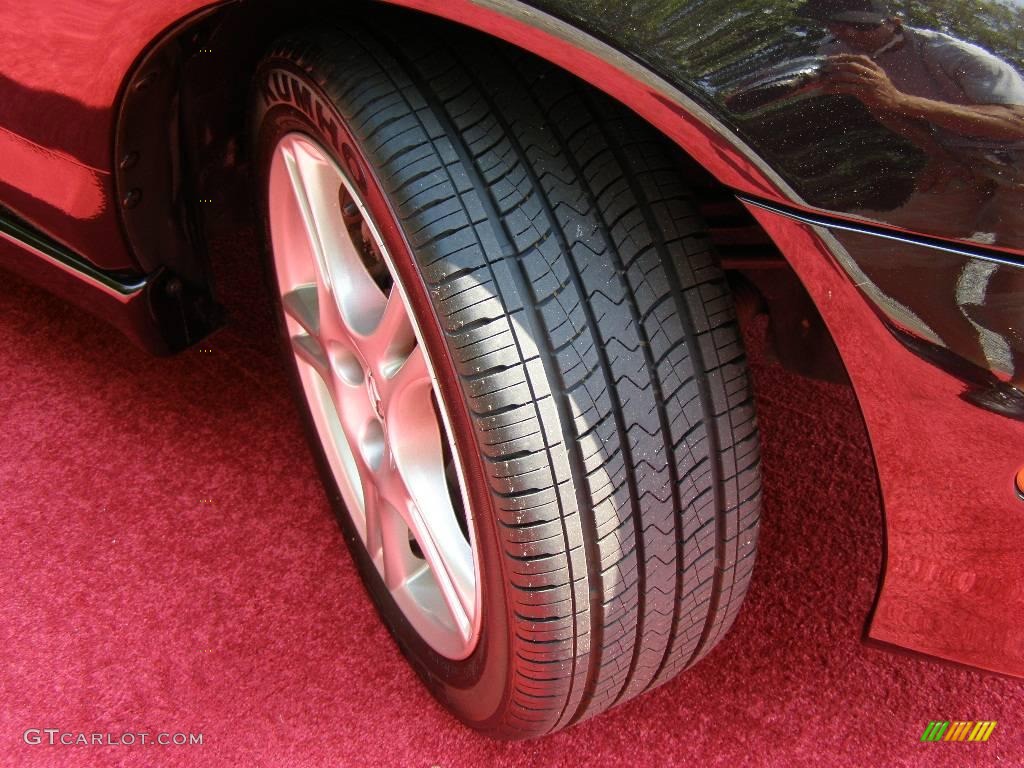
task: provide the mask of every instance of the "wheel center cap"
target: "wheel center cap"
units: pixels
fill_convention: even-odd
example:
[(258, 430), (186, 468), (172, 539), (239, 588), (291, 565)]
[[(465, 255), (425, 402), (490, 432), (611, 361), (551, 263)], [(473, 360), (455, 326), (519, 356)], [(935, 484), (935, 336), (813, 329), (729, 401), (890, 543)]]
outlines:
[(384, 416), (381, 396), (374, 378), (370, 373), (366, 377), (366, 387), (370, 400), (379, 419), (383, 422)]

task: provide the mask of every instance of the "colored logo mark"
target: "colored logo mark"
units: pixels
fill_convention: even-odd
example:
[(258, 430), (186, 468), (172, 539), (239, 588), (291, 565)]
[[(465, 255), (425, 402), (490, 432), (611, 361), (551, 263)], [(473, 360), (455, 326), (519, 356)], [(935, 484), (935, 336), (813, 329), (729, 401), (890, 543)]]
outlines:
[(975, 741), (979, 742), (988, 741), (997, 723), (996, 721), (930, 721), (921, 737), (921, 742), (956, 741)]

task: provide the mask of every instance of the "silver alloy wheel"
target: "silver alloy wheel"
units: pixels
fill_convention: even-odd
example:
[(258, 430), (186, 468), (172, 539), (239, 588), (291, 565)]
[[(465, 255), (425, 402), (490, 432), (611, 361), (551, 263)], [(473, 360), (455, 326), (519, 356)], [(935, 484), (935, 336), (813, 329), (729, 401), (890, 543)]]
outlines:
[(467, 658), (475, 646), (480, 627), (480, 572), (457, 446), (451, 438), (449, 420), (414, 315), (378, 229), (351, 179), (318, 143), (301, 132), (283, 136), (274, 150), (269, 179), (269, 212), (273, 257), (286, 322), (302, 384), (318, 433), (348, 510), (362, 541), (398, 607), (423, 639), (437, 652), (451, 659)]

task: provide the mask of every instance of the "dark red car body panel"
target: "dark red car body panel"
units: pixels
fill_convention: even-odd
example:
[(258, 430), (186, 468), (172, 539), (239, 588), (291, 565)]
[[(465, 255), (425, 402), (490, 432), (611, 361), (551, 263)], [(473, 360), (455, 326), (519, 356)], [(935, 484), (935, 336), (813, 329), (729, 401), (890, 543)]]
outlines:
[(139, 3), (122, 0), (59, 0), (28, 4), (5, 1), (0, 4), (0, 102), (0, 202), (43, 231), (106, 270), (137, 270), (137, 262), (127, 248), (121, 228), (113, 180), (113, 127), (123, 84), (136, 59), (163, 31), (205, 3), (195, 0), (173, 0)]
[[(758, 146), (758, 136), (740, 124), (692, 61), (672, 58), (673, 45), (700, 34), (692, 24), (693, 8), (720, 19), (726, 0), (680, 4), (675, 24), (657, 38), (638, 36), (625, 24), (618, 35), (606, 17), (584, 18), (585, 2), (552, 0), (538, 4), (568, 23), (521, 3), (460, 0), (392, 0), (398, 4), (463, 23), (538, 54), (608, 92), (657, 127), (723, 183), (739, 193), (803, 282), (833, 335), (861, 405), (872, 442), (885, 503), (886, 553), (881, 589), (869, 629), (871, 638), (942, 658), (1014, 675), (1024, 675), (1024, 557), (1019, 543), (1024, 507), (1012, 480), (1024, 462), (1024, 423), (962, 400), (967, 378), (1004, 375), (969, 359), (964, 366), (946, 365), (907, 340), (915, 329), (901, 326), (901, 315), (864, 286), (861, 276), (876, 268), (880, 243), (887, 243), (892, 258), (907, 262), (906, 280), (921, 283), (932, 273), (974, 263), (987, 274), (1000, 269), (1020, 274), (1024, 244), (998, 234), (987, 246), (964, 232), (944, 246), (924, 231), (886, 233), (886, 216), (859, 217), (849, 205), (822, 205), (788, 157)], [(173, 28), (212, 3), (196, 0), (133, 3), (126, 0), (48, 0), (33, 4), (0, 3), (0, 206), (102, 271), (142, 279), (148, 274), (125, 233), (121, 207), (137, 204), (117, 192), (114, 146), (119, 111), (136, 63)], [(87, 305), (98, 294), (74, 281), (75, 268), (16, 249), (10, 235), (0, 238), (0, 261)], [(940, 288), (907, 295), (895, 304), (931, 318), (961, 311), (954, 297)], [(998, 310), (1013, 323), (1024, 316), (1021, 295), (1003, 295)], [(126, 300), (108, 298), (103, 313), (113, 316)], [(617, 4), (640, 17), (648, 3)], [(890, 183), (909, 183), (908, 170), (896, 170)], [(863, 179), (828, 181), (834, 190)], [(117, 315), (120, 326), (131, 328), (137, 319)], [(828, 482), (828, 462), (821, 462), (822, 482)], [(865, 169), (882, 168), (865, 154)], [(794, 105), (797, 118), (807, 106)]]

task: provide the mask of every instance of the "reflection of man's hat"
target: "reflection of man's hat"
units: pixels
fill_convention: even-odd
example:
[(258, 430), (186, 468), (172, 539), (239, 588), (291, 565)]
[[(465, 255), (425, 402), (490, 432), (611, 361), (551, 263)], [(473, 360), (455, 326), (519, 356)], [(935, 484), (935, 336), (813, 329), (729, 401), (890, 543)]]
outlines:
[(796, 15), (800, 17), (808, 18), (823, 22), (831, 22), (861, 24), (880, 24), (892, 16), (885, 3), (875, 0), (809, 0), (797, 8)]

